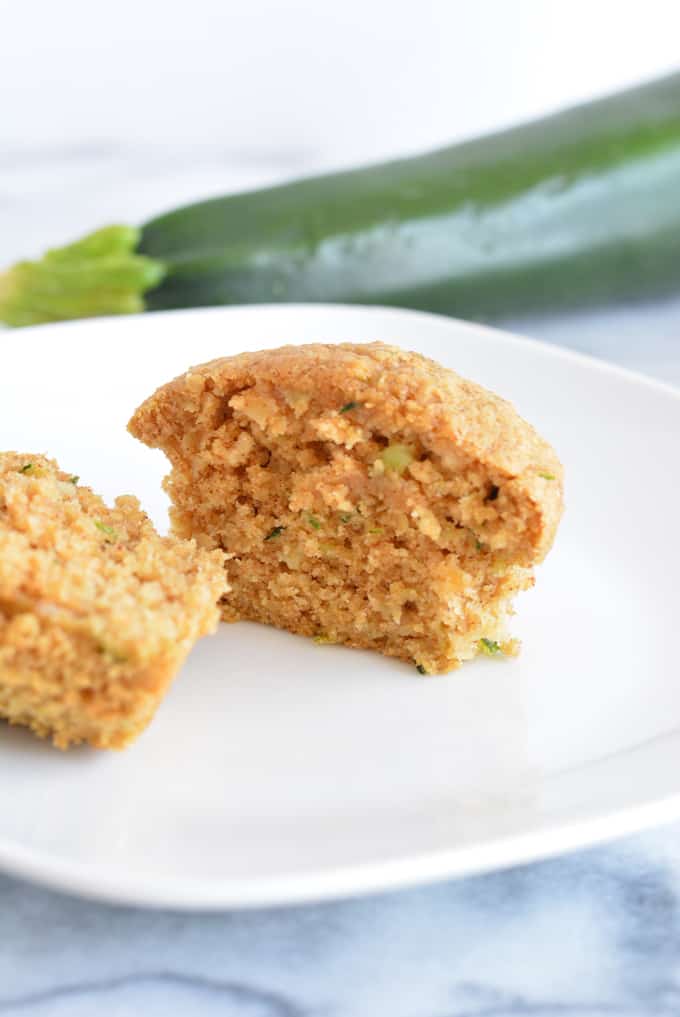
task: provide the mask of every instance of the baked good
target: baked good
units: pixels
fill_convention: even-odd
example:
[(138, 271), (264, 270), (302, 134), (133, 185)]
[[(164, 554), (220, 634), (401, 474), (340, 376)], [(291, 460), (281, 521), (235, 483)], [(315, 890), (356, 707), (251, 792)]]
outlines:
[(83, 741), (99, 748), (121, 748), (134, 739), (149, 723), (171, 680), (197, 638), (215, 628), (218, 621), (217, 601), (227, 588), (223, 553), (199, 551), (192, 542), (158, 536), (134, 497), (122, 496), (111, 509), (94, 493), (41, 454), (0, 453), (0, 716), (15, 724), (27, 725), (39, 736), (50, 736), (60, 749)]
[(514, 653), (517, 647), (506, 631), (513, 595), (532, 584), (532, 569), (551, 547), (562, 510), (562, 467), (552, 449), (506, 401), (420, 355), (379, 343), (293, 346), (223, 358), (192, 369), (159, 389), (137, 409), (129, 425), (130, 433), (168, 456), (173, 469), (166, 481), (174, 532), (207, 548), (230, 552), (230, 590), (221, 601), (225, 620), (248, 619), (275, 625), (319, 640), (373, 649), (414, 663), (423, 672), (444, 672), (479, 654)]

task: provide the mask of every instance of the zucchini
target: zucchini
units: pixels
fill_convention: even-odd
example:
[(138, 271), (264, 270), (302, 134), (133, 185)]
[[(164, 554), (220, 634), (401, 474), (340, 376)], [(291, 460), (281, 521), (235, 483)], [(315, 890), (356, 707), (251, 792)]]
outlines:
[(22, 262), (0, 277), (0, 318), (13, 326), (98, 314), (222, 304), (323, 301), (404, 306), (487, 320), (511, 313), (575, 307), (604, 301), (650, 297), (680, 289), (680, 73), (537, 121), (420, 156), (206, 201), (158, 217), (140, 228), (111, 226), (34, 262)]

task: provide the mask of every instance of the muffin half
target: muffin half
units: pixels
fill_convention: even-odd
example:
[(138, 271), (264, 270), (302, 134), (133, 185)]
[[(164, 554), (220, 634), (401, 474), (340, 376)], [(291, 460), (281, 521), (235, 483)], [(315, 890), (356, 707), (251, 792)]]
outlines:
[(45, 456), (0, 452), (0, 717), (31, 728), (39, 736), (50, 736), (60, 749), (83, 741), (100, 748), (123, 748), (148, 725), (170, 682), (196, 640), (216, 627), (220, 615), (216, 603), (227, 589), (222, 553), (199, 550), (193, 542), (159, 537), (134, 497), (119, 497), (113, 509)]
[(221, 599), (224, 619), (253, 619), (327, 642), (373, 649), (414, 663), (423, 673), (447, 671), (480, 653), (516, 652), (507, 629), (514, 594), (532, 584), (532, 569), (551, 547), (562, 510), (562, 468), (552, 448), (503, 400), (420, 355), (377, 343), (294, 346), (224, 358), (195, 368), (159, 389), (133, 414), (129, 431), (150, 446), (163, 449), (173, 467), (165, 486), (171, 497), (173, 530), (207, 548), (230, 552), (230, 591)]

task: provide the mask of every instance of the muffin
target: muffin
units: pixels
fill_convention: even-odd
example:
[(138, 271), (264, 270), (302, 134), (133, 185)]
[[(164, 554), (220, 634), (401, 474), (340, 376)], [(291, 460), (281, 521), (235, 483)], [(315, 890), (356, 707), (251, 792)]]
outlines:
[(230, 589), (221, 600), (225, 620), (250, 619), (323, 641), (370, 649), (413, 663), (422, 673), (445, 672), (476, 656), (517, 652), (507, 627), (515, 594), (533, 584), (532, 569), (550, 550), (563, 507), (562, 467), (553, 449), (506, 401), (420, 355), (379, 343), (293, 346), (223, 358), (192, 369), (162, 387), (138, 408), (129, 425), (130, 432), (151, 447), (163, 449), (173, 468), (165, 484), (172, 501), (173, 532), (209, 550), (222, 549), (230, 554)]
[(0, 717), (27, 726), (62, 749), (82, 741), (99, 748), (123, 748), (148, 725), (169, 684), (197, 638), (215, 628), (219, 618), (217, 602), (227, 590), (223, 552), (199, 550), (193, 542), (158, 536), (134, 497), (122, 496), (111, 509), (76, 477), (60, 471), (56, 463), (38, 454), (0, 453)]

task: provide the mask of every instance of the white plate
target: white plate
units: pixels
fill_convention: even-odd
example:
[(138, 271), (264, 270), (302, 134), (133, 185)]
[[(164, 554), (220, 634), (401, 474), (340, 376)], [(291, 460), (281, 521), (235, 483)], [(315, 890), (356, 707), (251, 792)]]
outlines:
[(566, 466), (568, 508), (554, 550), (538, 572), (536, 589), (520, 598), (516, 627), (525, 647), (518, 661), (479, 660), (446, 677), (423, 679), (410, 667), (364, 652), (323, 645), (249, 623), (226, 627), (196, 648), (147, 733), (124, 755), (79, 750), (63, 755), (24, 732), (0, 726), (0, 864), (6, 870), (75, 892), (120, 901), (188, 908), (263, 905), (350, 894), (494, 868), (583, 845), (680, 814), (680, 689), (677, 645), (680, 556), (678, 453), (680, 398), (674, 390), (581, 356), (450, 319), (383, 309), (290, 306), (200, 311), (60, 325), (2, 335), (0, 445), (22, 451), (46, 451), (108, 498), (133, 490), (162, 527), (167, 509), (159, 487), (166, 461), (126, 435), (126, 420), (143, 396), (188, 366), (222, 354), (291, 342), (382, 339), (421, 351), (508, 397), (554, 443)]

